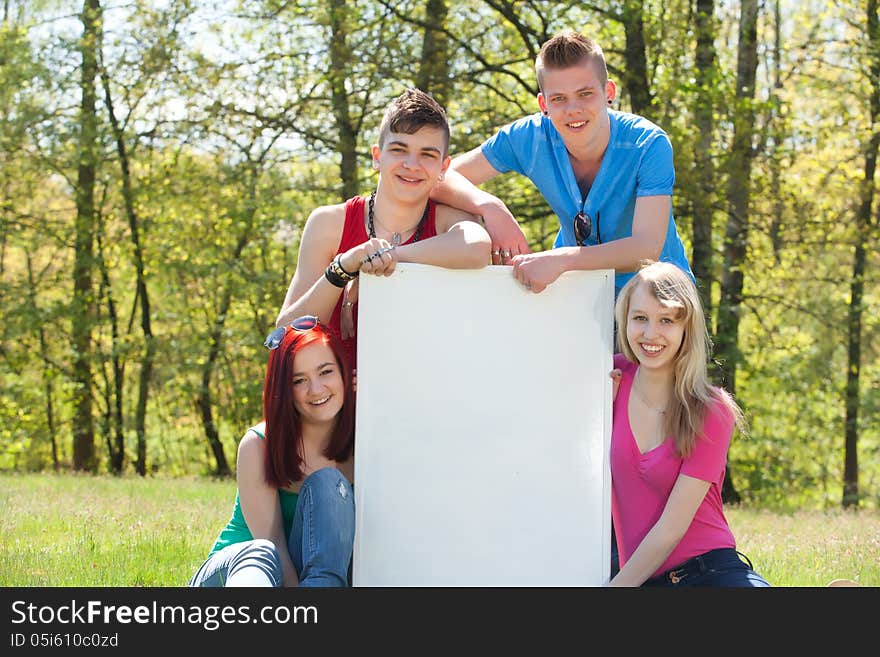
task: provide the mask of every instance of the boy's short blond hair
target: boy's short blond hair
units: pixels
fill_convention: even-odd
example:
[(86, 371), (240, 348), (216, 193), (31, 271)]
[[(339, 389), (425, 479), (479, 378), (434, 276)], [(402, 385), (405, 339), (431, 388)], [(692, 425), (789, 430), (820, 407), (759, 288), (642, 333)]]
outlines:
[(597, 43), (575, 31), (567, 30), (557, 34), (543, 44), (536, 58), (535, 66), (537, 79), (539, 86), (543, 92), (543, 82), (542, 75), (544, 69), (561, 69), (568, 68), (587, 62), (591, 63), (599, 76), (601, 85), (605, 85), (608, 79), (608, 73), (603, 51)]

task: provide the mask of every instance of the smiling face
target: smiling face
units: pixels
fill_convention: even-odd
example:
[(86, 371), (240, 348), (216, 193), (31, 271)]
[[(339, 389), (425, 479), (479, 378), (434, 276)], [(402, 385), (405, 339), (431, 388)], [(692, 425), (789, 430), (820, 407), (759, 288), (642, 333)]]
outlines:
[(315, 342), (300, 349), (294, 359), (292, 380), (294, 407), (300, 415), (303, 424), (315, 423), (320, 424), (335, 422), (337, 416), (342, 407), (344, 399), (344, 382), (341, 370), (331, 348), (322, 342)]
[(673, 371), (676, 357), (683, 342), (685, 331), (684, 312), (682, 306), (664, 303), (655, 297), (649, 284), (643, 282), (633, 290), (626, 319), (626, 338), (640, 365), (658, 371)]
[(614, 98), (616, 91), (615, 83), (610, 80), (603, 82), (595, 66), (587, 59), (577, 65), (559, 69), (543, 69), (541, 77), (541, 92), (538, 96), (539, 108), (547, 114), (567, 146), (574, 147), (587, 145), (607, 136), (609, 128), (607, 110), (608, 100)]
[(406, 198), (428, 196), (448, 167), (451, 160), (445, 149), (446, 135), (441, 128), (426, 126), (411, 134), (388, 132), (383, 141), (382, 146), (374, 145), (372, 149), (373, 160), (377, 163), (383, 185)]

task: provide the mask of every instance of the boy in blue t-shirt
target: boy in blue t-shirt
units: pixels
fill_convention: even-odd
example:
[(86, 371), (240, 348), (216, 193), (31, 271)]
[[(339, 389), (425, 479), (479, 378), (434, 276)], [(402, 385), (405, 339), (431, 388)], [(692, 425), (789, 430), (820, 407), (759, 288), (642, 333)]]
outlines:
[[(644, 259), (670, 261), (694, 279), (671, 212), (674, 180), (673, 155), (670, 140), (663, 130), (641, 116), (610, 110), (618, 88), (608, 77), (603, 52), (596, 43), (576, 32), (565, 31), (545, 42), (536, 59), (539, 112), (508, 124), (479, 147), (453, 159), (445, 181), (434, 195), (438, 200), (483, 216), (492, 240), (492, 264), (511, 264), (516, 278), (533, 292), (540, 292), (567, 270), (615, 269), (615, 296)], [(510, 170), (529, 177), (559, 217), (560, 227), (553, 250), (532, 254), (515, 219), (502, 201), (475, 186)]]

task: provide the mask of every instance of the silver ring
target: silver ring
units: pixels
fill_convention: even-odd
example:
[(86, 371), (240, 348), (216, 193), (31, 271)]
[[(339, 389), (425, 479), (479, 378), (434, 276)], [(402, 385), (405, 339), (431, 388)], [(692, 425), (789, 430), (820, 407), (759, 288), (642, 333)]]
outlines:
[(501, 251), (499, 250), (496, 250), (492, 251), (492, 253), (493, 256), (497, 256), (501, 255)]
[(509, 250), (504, 250), (503, 253), (503, 257), (505, 258), (509, 258), (511, 254)]

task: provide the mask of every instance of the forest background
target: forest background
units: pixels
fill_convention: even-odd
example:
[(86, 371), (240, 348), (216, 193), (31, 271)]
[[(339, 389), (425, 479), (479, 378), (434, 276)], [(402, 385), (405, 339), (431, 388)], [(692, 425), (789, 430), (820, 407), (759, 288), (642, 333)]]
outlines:
[[(668, 131), (676, 154), (674, 213), (707, 306), (715, 349), (713, 377), (733, 392), (747, 411), (751, 432), (733, 441), (724, 498), (770, 508), (880, 507), (880, 380), (876, 163), (880, 137), (880, 35), (877, 0), (631, 0), (562, 2), (481, 0), (24, 1), (4, 0), (0, 44), (0, 471), (64, 470), (171, 475), (232, 473), (237, 439), (260, 415), (265, 335), (270, 330), (294, 268), (301, 228), (311, 209), (371, 190), (370, 151), (384, 106), (407, 86), (423, 87), (445, 105), (452, 122), (452, 154), (474, 148), (506, 122), (537, 110), (533, 62), (541, 43), (563, 28), (578, 29), (601, 43), (620, 92), (615, 108), (644, 115)], [(551, 248), (559, 222), (527, 179), (507, 175), (488, 185), (518, 216), (534, 250)]]

